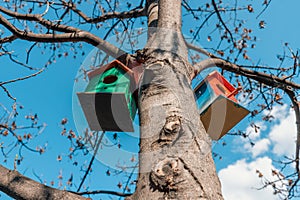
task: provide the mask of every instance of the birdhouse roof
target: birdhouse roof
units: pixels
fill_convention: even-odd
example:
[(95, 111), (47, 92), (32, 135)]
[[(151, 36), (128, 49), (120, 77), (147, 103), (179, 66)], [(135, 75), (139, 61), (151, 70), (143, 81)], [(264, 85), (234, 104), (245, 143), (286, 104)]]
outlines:
[(216, 79), (220, 82), (227, 88), (231, 91), (235, 90), (234, 86), (230, 83), (217, 71), (214, 71), (207, 75), (207, 77), (193, 90), (197, 91), (196, 90), (201, 87), (201, 85), (206, 83), (207, 84), (208, 82), (209, 84), (212, 79)]
[(123, 70), (131, 76), (133, 76), (133, 71), (118, 60), (116, 60), (112, 61), (112, 62), (108, 64), (98, 68), (92, 71), (87, 73), (89, 80), (90, 80), (97, 75), (101, 74), (106, 71), (112, 68), (118, 68)]

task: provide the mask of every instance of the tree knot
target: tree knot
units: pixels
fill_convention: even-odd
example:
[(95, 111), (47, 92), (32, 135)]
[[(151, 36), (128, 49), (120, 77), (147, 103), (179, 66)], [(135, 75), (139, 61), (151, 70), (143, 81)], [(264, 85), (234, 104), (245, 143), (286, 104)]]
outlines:
[(157, 189), (160, 191), (165, 192), (176, 191), (177, 189), (176, 184), (178, 184), (178, 180), (177, 180), (181, 173), (182, 167), (180, 162), (178, 158), (165, 158), (165, 159), (157, 163), (153, 169), (151, 170), (150, 177), (151, 183), (153, 184), (152, 186), (154, 190)]
[(181, 117), (177, 116), (170, 116), (166, 118), (166, 121), (161, 131), (160, 136), (160, 141), (172, 141), (174, 138), (174, 136), (178, 135), (180, 130), (181, 130)]

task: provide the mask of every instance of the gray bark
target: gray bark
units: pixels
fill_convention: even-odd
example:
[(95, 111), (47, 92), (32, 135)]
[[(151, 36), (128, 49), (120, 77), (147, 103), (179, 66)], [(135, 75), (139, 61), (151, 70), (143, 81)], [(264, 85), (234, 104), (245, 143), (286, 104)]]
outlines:
[(70, 192), (56, 189), (46, 186), (45, 185), (32, 180), (22, 175), (16, 171), (7, 169), (0, 164), (0, 190), (15, 199), (24, 200), (28, 199), (33, 200), (57, 199), (66, 200), (84, 200), (88, 199)]
[(129, 199), (204, 199), (211, 199), (215, 200), (222, 199), (221, 188), (217, 175), (211, 153), (211, 142), (207, 135), (201, 122), (197, 109), (193, 92), (190, 86), (191, 80), (194, 74), (194, 70), (187, 60), (187, 50), (181, 32), (181, 0), (160, 0), (158, 12), (158, 29), (152, 32), (145, 50), (144, 51), (146, 59), (143, 79), (140, 90), (139, 104), (140, 120), (141, 127), (139, 176), (136, 191)]

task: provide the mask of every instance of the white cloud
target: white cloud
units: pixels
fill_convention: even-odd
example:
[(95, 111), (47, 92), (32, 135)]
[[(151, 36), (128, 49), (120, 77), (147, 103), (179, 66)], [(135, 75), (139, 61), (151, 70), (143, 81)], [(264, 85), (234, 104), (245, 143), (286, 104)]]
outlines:
[[(278, 156), (285, 156), (292, 157), (294, 153), (295, 149), (296, 132), (296, 128), (294, 112), (292, 109), (288, 109), (287, 105), (281, 106), (274, 106), (271, 111), (264, 110), (263, 115), (272, 115), (274, 118), (273, 123), (269, 124), (264, 121), (255, 122), (256, 126), (261, 127), (255, 129), (253, 125), (248, 126), (246, 130), (246, 134), (249, 135), (249, 139), (256, 145), (252, 146), (251, 145), (248, 140), (244, 138), (242, 140), (243, 144), (243, 148), (249, 153), (251, 153), (253, 158), (254, 158), (266, 152), (271, 148), (272, 148), (271, 152)], [(271, 127), (268, 135), (266, 138), (262, 138), (262, 132), (267, 131), (267, 125)]]
[(250, 143), (246, 143), (244, 146), (245, 149), (252, 154), (252, 157), (257, 157), (257, 156), (262, 154), (268, 151), (269, 149), (270, 144), (271, 144), (270, 140), (265, 138), (265, 139), (260, 140), (255, 142), (255, 145), (253, 146), (250, 145)]
[(294, 155), (293, 154), (295, 150), (296, 132), (296, 128), (294, 112), (293, 110), (290, 110), (286, 116), (283, 111), (281, 114), (286, 117), (285, 118), (281, 118), (280, 123), (272, 127), (270, 132), (269, 137), (271, 141), (274, 145), (272, 151), (275, 154), (279, 156), (285, 155), (290, 157)]
[(259, 188), (262, 186), (262, 182), (255, 170), (259, 170), (268, 180), (273, 180), (274, 178), (271, 173), (273, 169), (275, 169), (270, 158), (266, 157), (258, 158), (248, 164), (245, 159), (240, 160), (233, 164), (219, 171), (219, 176), (222, 186), (222, 192), (225, 200), (254, 200), (261, 199), (274, 200), (280, 197), (273, 195), (273, 190), (270, 186), (262, 190), (258, 190), (255, 188)]
[[(251, 153), (253, 160), (250, 161), (245, 159), (240, 160), (219, 171), (219, 175), (222, 185), (222, 190), (225, 200), (246, 200), (267, 199), (273, 200), (281, 199), (277, 196), (273, 195), (273, 191), (272, 187), (268, 187), (263, 190), (259, 190), (255, 189), (263, 186), (263, 180), (273, 181), (276, 177), (272, 176), (272, 170), (279, 171), (272, 165), (272, 160), (268, 157), (260, 157), (262, 154), (269, 153), (268, 155), (284, 156), (293, 157), (295, 149), (296, 132), (295, 115), (293, 110), (286, 105), (282, 106), (275, 106), (271, 112), (264, 111), (264, 115), (269, 114), (274, 117), (273, 122), (269, 123), (264, 121), (255, 122), (255, 124), (261, 128), (255, 130), (252, 126), (247, 127), (246, 132), (249, 136), (249, 138), (245, 138), (239, 139), (239, 145), (237, 147), (247, 153)], [(255, 171), (258, 170), (264, 175), (262, 180)], [(256, 145), (251, 146), (249, 139)], [(267, 126), (271, 126), (268, 129)]]

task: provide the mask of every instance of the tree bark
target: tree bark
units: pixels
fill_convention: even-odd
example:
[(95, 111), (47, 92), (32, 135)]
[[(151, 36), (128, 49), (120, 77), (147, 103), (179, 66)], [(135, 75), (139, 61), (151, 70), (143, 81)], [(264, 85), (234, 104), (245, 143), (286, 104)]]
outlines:
[(158, 7), (158, 28), (149, 39), (146, 47), (144, 50), (146, 59), (143, 80), (140, 88), (139, 105), (141, 132), (139, 160), (140, 158), (139, 174), (136, 191), (129, 199), (204, 199), (211, 199), (216, 200), (223, 199), (221, 192), (221, 188), (211, 153), (211, 141), (205, 131), (200, 119), (197, 109), (193, 92), (190, 86), (191, 80), (194, 74), (194, 70), (187, 60), (187, 49), (181, 33), (181, 0), (160, 0)]
[(67, 191), (55, 189), (42, 184), (32, 180), (22, 175), (15, 170), (10, 170), (0, 165), (0, 191), (5, 193), (11, 197), (15, 199), (22, 200), (30, 199), (31, 200), (40, 200), (51, 199), (72, 200), (83, 200), (90, 199), (75, 194)]

